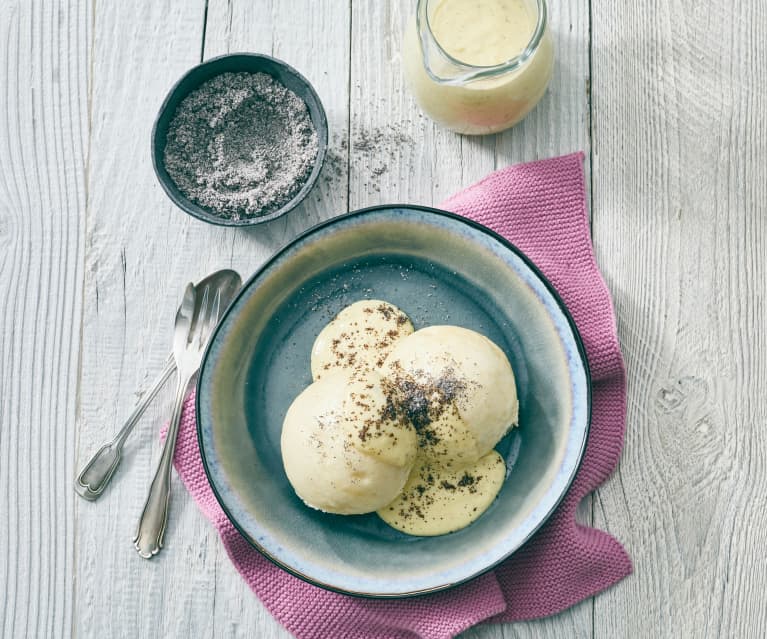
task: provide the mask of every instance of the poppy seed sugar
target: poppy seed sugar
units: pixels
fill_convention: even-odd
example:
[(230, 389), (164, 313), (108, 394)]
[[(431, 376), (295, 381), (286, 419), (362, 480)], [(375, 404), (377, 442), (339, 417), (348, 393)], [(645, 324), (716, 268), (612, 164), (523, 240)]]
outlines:
[(263, 216), (280, 208), (297, 194), (310, 174), (318, 154), (318, 136), (304, 101), (293, 92), (267, 74), (238, 72), (221, 74), (205, 82), (181, 101), (168, 129), (164, 158), (166, 170), (177, 186), (187, 198), (220, 217), (235, 220)]

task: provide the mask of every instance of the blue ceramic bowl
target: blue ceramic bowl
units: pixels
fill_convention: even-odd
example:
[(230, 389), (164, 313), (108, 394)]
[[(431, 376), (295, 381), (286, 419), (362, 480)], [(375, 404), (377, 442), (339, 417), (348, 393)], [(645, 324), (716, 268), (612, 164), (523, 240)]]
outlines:
[[(400, 597), (442, 590), (477, 576), (513, 553), (540, 527), (561, 500), (572, 481), (584, 449), (590, 418), (590, 384), (583, 347), (572, 320), (551, 286), (520, 251), (484, 227), (448, 213), (420, 207), (396, 206), (368, 209), (337, 217), (308, 231), (278, 253), (248, 281), (218, 327), (205, 356), (198, 381), (197, 406), (201, 452), (211, 485), (225, 512), (249, 542), (282, 568), (319, 586), (351, 594), (378, 597)], [(435, 324), (456, 324), (484, 333), (505, 351), (516, 373), (520, 405), (520, 424), (496, 447), (507, 460), (508, 476), (498, 497), (488, 511), (467, 529), (439, 537), (411, 537), (387, 527), (375, 514), (345, 517), (322, 513), (306, 507), (294, 493), (283, 470), (280, 451), (280, 429), (289, 404), (311, 382), (310, 353), (313, 340), (325, 324), (346, 305), (363, 298), (385, 299), (405, 310), (417, 328)]]

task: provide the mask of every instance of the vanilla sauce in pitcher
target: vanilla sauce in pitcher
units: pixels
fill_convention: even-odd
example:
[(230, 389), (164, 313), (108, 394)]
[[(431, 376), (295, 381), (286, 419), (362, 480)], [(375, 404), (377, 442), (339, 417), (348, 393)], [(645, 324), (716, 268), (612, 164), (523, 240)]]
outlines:
[(419, 0), (416, 13), (406, 30), (403, 46), (403, 59), (405, 74), (413, 92), (422, 109), (437, 122), (460, 133), (473, 134), (495, 133), (519, 122), (541, 100), (550, 79), (553, 65), (553, 46), (547, 23), (545, 0)]

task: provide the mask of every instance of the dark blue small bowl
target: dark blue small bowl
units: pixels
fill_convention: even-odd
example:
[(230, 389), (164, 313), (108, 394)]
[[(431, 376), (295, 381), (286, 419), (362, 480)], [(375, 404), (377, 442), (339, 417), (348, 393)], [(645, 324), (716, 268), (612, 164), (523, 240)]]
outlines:
[[(250, 226), (267, 222), (282, 216), (296, 207), (308, 194), (318, 179), (325, 157), (328, 140), (328, 126), (325, 112), (318, 95), (308, 80), (292, 67), (284, 62), (266, 55), (250, 53), (234, 53), (213, 58), (189, 70), (172, 88), (162, 104), (153, 128), (152, 139), (152, 157), (154, 170), (162, 187), (173, 202), (187, 213), (203, 221), (222, 226)], [(217, 215), (215, 211), (201, 206), (184, 195), (167, 172), (164, 162), (164, 157), (168, 128), (180, 103), (187, 95), (212, 78), (226, 72), (266, 73), (293, 92), (305, 102), (318, 137), (318, 152), (313, 169), (300, 190), (292, 199), (279, 208), (264, 215), (233, 220)]]

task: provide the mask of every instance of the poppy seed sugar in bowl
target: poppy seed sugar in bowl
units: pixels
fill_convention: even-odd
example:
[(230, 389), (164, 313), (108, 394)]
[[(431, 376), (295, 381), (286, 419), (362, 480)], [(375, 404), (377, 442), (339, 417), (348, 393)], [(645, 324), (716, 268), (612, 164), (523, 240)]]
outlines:
[(223, 219), (239, 220), (264, 216), (281, 208), (299, 192), (311, 173), (318, 154), (318, 136), (305, 102), (295, 93), (266, 73), (224, 72), (206, 81), (180, 101), (168, 128), (163, 160), (168, 174), (182, 193), (191, 201)]

